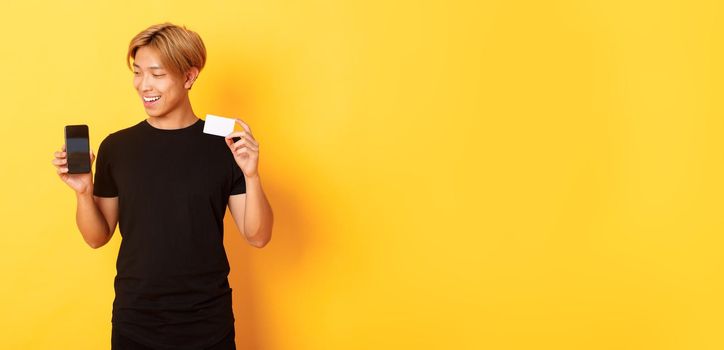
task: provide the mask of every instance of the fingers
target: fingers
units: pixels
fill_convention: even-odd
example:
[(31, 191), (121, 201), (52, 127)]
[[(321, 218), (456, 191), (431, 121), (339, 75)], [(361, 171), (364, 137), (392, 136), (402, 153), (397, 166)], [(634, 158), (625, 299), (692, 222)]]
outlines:
[(244, 145), (240, 147), (233, 150), (233, 154), (236, 156), (241, 156), (242, 154), (246, 154), (250, 155), (253, 153), (257, 153), (258, 150), (254, 150), (247, 146), (248, 145)]
[[(254, 138), (251, 134), (251, 133), (244, 131), (237, 131), (231, 133), (225, 137), (225, 139), (229, 140), (233, 138), (234, 137), (239, 137), (243, 139), (245, 138), (250, 140), (257, 144), (258, 144)], [(227, 142), (228, 145), (228, 140)]]
[[(243, 131), (236, 131), (229, 134), (225, 137), (225, 142), (235, 156), (239, 156), (246, 153), (250, 155), (259, 152), (259, 143), (254, 138), (248, 125), (240, 119), (235, 119), (236, 123), (242, 126)], [(239, 137), (239, 140), (235, 142), (233, 140), (234, 137)]]
[(61, 166), (67, 163), (67, 154), (65, 151), (65, 144), (63, 144), (61, 148), (63, 150), (54, 152), (54, 159), (52, 160), (52, 164), (59, 170)]
[(238, 141), (234, 142), (227, 138), (227, 144), (233, 154), (238, 155), (245, 153), (258, 153), (259, 149), (259, 144), (255, 141), (247, 138), (241, 137)]
[(232, 145), (230, 145), (231, 150), (236, 150), (242, 147), (247, 147), (251, 150), (255, 151), (255, 152), (259, 150), (259, 148), (258, 143), (243, 138), (236, 142)]
[(56, 168), (56, 170), (59, 175), (68, 172), (66, 153), (66, 152), (62, 151), (64, 152), (56, 152), (54, 153), (55, 157), (52, 161), (52, 163)]
[(61, 151), (54, 152), (54, 158), (51, 163), (56, 167), (56, 171), (58, 175), (62, 181), (67, 183), (70, 177), (68, 173), (69, 170), (67, 164), (68, 160), (67, 159), (67, 154), (65, 144), (61, 145)]
[[(56, 168), (56, 172), (61, 178), (64, 181), (69, 177), (68, 172), (69, 171), (68, 166), (67, 152), (65, 152), (65, 145), (63, 145), (62, 148), (63, 151), (58, 151), (54, 152), (54, 157), (51, 162)], [(91, 163), (92, 165), (95, 158), (95, 156), (92, 151), (90, 153)]]
[(57, 167), (60, 174), (60, 169), (63, 165), (67, 164), (67, 154), (64, 150), (60, 152), (54, 152), (54, 157), (56, 157), (52, 160), (52, 164)]

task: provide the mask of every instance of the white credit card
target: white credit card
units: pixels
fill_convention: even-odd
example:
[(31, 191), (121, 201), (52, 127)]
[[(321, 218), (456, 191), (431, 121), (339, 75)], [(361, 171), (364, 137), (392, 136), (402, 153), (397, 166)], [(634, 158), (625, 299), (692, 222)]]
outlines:
[(208, 134), (220, 136), (224, 137), (233, 132), (234, 131), (235, 119), (223, 117), (210, 114), (207, 114), (206, 117), (203, 132)]

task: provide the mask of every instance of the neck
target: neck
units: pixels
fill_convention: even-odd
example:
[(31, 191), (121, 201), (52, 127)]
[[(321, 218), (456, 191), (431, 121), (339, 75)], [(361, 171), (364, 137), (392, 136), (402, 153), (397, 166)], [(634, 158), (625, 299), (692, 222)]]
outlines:
[(165, 114), (157, 116), (150, 116), (147, 120), (152, 126), (161, 129), (178, 129), (187, 127), (195, 123), (199, 119), (195, 114), (188, 98), (186, 98), (181, 104), (172, 110)]

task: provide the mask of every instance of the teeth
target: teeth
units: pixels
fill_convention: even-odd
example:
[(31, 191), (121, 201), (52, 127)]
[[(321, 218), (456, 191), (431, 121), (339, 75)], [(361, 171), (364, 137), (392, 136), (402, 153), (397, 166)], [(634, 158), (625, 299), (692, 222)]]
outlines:
[(143, 100), (147, 102), (150, 102), (158, 100), (161, 97), (159, 96), (155, 97), (148, 98), (144, 97), (143, 96)]

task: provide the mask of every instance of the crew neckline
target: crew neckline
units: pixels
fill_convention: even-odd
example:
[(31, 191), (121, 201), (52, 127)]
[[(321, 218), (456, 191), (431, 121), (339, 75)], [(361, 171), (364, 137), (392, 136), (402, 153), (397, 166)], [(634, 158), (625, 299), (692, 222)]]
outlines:
[(145, 125), (147, 129), (149, 129), (156, 132), (163, 133), (177, 133), (195, 129), (196, 126), (200, 125), (202, 120), (201, 118), (197, 118), (197, 121), (190, 125), (182, 128), (172, 129), (163, 129), (157, 128), (150, 124), (147, 119), (144, 119), (141, 123)]

